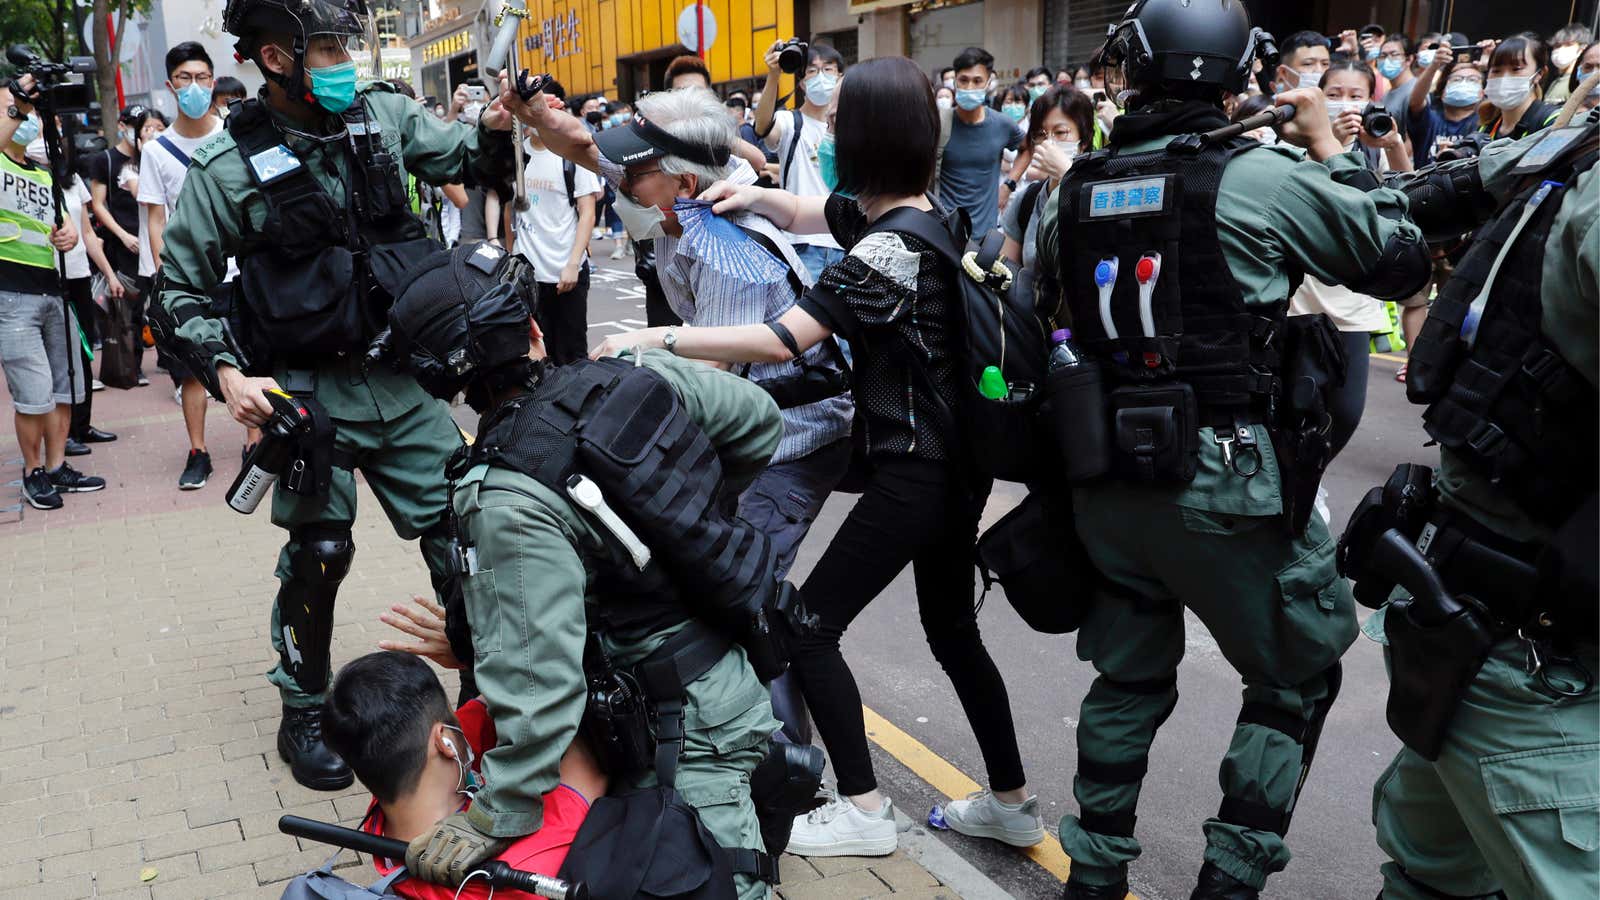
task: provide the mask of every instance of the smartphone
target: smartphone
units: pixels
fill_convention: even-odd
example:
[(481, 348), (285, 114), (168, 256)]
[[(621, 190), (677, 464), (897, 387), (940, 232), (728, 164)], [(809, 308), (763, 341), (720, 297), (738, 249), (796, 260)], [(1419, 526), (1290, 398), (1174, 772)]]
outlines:
[(1458, 49), (1455, 54), (1457, 63), (1468, 63), (1477, 61), (1481, 56), (1484, 48), (1480, 46), (1473, 46), (1469, 48)]
[(487, 100), (488, 96), (487, 89), (481, 85), (467, 85), (467, 92), (469, 100), (477, 102), (483, 102)]
[(1108, 98), (1106, 93), (1102, 90), (1096, 90), (1092, 92), (1091, 97), (1092, 102), (1096, 105), (1107, 100)]

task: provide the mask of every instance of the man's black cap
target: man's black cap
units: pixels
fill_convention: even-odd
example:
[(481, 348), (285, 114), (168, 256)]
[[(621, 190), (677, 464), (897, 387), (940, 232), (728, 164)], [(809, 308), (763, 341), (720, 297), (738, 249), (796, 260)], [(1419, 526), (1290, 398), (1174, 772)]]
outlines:
[(709, 147), (683, 141), (650, 121), (637, 112), (627, 125), (610, 128), (594, 135), (596, 146), (604, 157), (617, 165), (628, 166), (670, 155), (707, 166), (720, 167), (727, 164), (731, 150), (727, 146)]
[(124, 124), (142, 126), (143, 122), (148, 118), (149, 112), (148, 108), (140, 104), (133, 104), (123, 110), (118, 119), (119, 123)]

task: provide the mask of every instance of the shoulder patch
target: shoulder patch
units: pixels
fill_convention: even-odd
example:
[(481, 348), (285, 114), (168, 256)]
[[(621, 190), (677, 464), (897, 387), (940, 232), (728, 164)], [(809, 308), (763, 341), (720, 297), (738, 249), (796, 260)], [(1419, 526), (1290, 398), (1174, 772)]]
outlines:
[(198, 147), (190, 155), (192, 164), (203, 166), (231, 150), (235, 149), (236, 145), (230, 133), (224, 128)]
[(869, 267), (912, 293), (916, 293), (921, 260), (920, 254), (908, 249), (901, 235), (888, 231), (869, 234), (856, 243), (848, 255), (859, 259)]

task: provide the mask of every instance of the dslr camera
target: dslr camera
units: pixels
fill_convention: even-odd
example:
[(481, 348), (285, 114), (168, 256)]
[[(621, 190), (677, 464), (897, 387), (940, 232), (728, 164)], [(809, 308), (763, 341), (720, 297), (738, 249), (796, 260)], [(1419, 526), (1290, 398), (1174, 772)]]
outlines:
[(792, 37), (784, 43), (779, 50), (779, 67), (782, 72), (793, 75), (801, 72), (805, 69), (809, 56), (809, 45), (797, 37)]
[(1362, 113), (1361, 124), (1362, 130), (1376, 138), (1385, 137), (1395, 129), (1395, 120), (1384, 106), (1374, 103), (1369, 103)]

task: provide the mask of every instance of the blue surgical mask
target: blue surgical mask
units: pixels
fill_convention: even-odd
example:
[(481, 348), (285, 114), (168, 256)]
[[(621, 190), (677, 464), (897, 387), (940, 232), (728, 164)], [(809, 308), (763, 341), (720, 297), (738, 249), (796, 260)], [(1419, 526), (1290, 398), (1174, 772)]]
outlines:
[(1380, 48), (1374, 47), (1365, 51), (1365, 58), (1368, 60), (1374, 60), (1378, 58), (1380, 54)]
[(1393, 80), (1399, 76), (1404, 69), (1404, 61), (1390, 58), (1385, 58), (1378, 66), (1379, 72), (1387, 79)]
[(1045, 93), (1049, 89), (1049, 85), (1036, 85), (1028, 87), (1028, 93), (1030, 102), (1035, 101)]
[(192, 82), (177, 91), (177, 100), (180, 111), (189, 118), (198, 119), (205, 115), (211, 107), (213, 89), (209, 86), (202, 87), (199, 83)]
[(40, 120), (36, 114), (30, 114), (19, 123), (11, 139), (13, 143), (24, 146), (28, 145), (39, 136), (41, 128)]
[(1415, 59), (1418, 66), (1425, 68), (1432, 64), (1436, 54), (1436, 50), (1432, 49), (1426, 49), (1417, 51)]
[(955, 102), (963, 110), (971, 111), (983, 106), (987, 98), (987, 91), (981, 89), (960, 89), (955, 91)]
[(1015, 121), (1019, 122), (1025, 117), (1027, 108), (1025, 104), (1019, 103), (1010, 103), (1002, 105), (1002, 112)]
[(311, 92), (321, 106), (331, 113), (340, 113), (350, 106), (355, 96), (357, 72), (354, 60), (329, 66), (308, 69), (312, 79)]
[(836, 190), (838, 182), (836, 148), (836, 138), (832, 133), (826, 133), (822, 138), (818, 145), (817, 153), (820, 176), (830, 191)]
[(819, 72), (804, 81), (807, 102), (820, 106), (826, 106), (830, 100), (839, 80), (837, 76), (827, 72)]
[(1478, 103), (1481, 98), (1481, 88), (1477, 83), (1470, 81), (1456, 81), (1447, 84), (1443, 93), (1443, 100), (1445, 105), (1458, 108), (1472, 106)]

